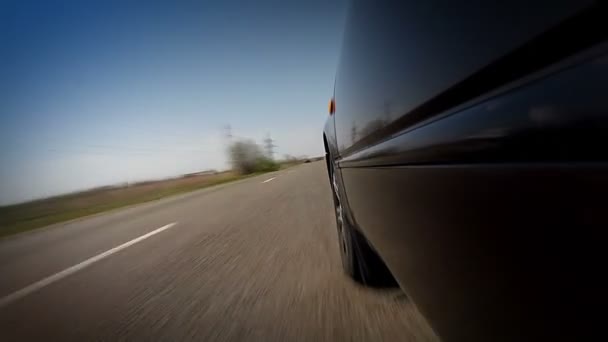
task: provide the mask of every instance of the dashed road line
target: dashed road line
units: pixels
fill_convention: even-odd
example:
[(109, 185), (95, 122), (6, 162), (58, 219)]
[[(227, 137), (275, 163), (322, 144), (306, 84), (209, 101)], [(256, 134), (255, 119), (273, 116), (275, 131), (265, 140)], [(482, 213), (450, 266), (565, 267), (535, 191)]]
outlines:
[(88, 259), (80, 263), (55, 274), (43, 279), (0, 299), (0, 308), (43, 288), (85, 268), (115, 253), (152, 236), (175, 226), (178, 222), (173, 222), (127, 242)]

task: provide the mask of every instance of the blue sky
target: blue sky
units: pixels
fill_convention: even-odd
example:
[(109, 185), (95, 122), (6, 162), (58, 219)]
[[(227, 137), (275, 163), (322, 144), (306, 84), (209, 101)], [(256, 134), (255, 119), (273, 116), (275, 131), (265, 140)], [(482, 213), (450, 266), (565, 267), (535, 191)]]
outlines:
[(346, 1), (154, 1), (140, 2), (118, 1), (5, 1), (0, 4), (0, 185), (0, 205), (12, 203), (109, 184), (167, 177), (210, 168), (223, 169), (227, 167), (223, 126), (230, 123), (234, 135), (261, 141), (269, 132), (275, 140), (277, 155), (320, 155), (322, 151), (321, 131), (327, 115), (326, 105), (332, 91), (346, 8)]

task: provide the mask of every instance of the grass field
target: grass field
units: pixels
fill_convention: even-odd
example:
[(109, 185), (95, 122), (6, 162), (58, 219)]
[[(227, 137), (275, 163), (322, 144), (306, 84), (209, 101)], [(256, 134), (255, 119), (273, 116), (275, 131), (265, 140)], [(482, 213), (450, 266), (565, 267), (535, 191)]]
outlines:
[(177, 194), (191, 191), (248, 177), (238, 175), (229, 171), (214, 174), (185, 176), (180, 178), (156, 181), (144, 182), (128, 186), (114, 187), (106, 187), (14, 205), (0, 207), (0, 237), (2, 237), (52, 224), (77, 218), (121, 207), (150, 201)]

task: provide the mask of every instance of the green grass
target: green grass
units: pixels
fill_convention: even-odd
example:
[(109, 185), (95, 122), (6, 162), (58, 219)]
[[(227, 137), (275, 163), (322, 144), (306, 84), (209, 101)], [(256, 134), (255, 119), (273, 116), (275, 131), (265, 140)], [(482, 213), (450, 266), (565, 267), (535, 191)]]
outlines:
[(27, 231), (57, 223), (74, 219), (122, 207), (151, 201), (170, 196), (242, 179), (256, 175), (241, 176), (230, 173), (221, 173), (216, 175), (196, 176), (176, 179), (142, 183), (127, 187), (97, 189), (39, 200), (21, 204), (0, 207), (0, 238), (18, 233)]

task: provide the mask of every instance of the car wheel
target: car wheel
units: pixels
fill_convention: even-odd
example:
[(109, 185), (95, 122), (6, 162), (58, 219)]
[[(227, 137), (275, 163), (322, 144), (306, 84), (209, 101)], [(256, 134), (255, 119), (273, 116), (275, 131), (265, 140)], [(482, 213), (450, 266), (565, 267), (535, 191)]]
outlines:
[(333, 191), (334, 203), (334, 207), (336, 215), (336, 225), (338, 232), (338, 243), (340, 247), (340, 257), (342, 261), (342, 267), (349, 276), (358, 281), (362, 281), (358, 267), (357, 258), (355, 255), (353, 248), (353, 241), (351, 229), (346, 221), (339, 188), (336, 173), (332, 169), (331, 176), (331, 186)]
[(352, 234), (351, 229), (345, 219), (344, 207), (343, 207), (336, 176), (336, 174), (332, 169), (331, 177), (334, 201), (338, 239), (342, 264), (344, 271), (355, 280), (361, 280), (360, 273), (358, 271), (357, 258), (354, 252)]
[(356, 281), (360, 283), (372, 286), (388, 287), (398, 285), (383, 262), (371, 247), (367, 241), (351, 224), (346, 213), (347, 208), (344, 204), (336, 172), (332, 164), (330, 179), (333, 192), (334, 203), (338, 236), (342, 265), (346, 274)]

